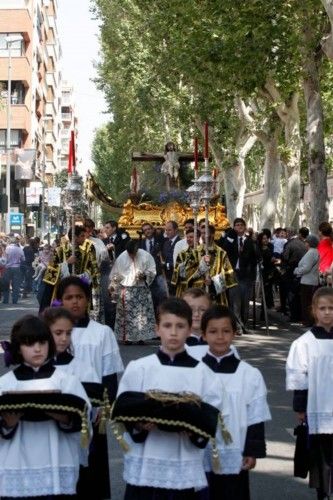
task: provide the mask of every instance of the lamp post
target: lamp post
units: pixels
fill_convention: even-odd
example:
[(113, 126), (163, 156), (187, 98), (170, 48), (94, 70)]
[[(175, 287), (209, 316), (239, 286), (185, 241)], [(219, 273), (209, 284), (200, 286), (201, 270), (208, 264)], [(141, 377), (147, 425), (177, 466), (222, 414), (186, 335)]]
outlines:
[(11, 48), (12, 44), (23, 40), (22, 35), (11, 35), (5, 38), (8, 48), (8, 77), (7, 100), (7, 118), (6, 141), (6, 151), (7, 155), (6, 160), (6, 184), (7, 206), (6, 227), (7, 235), (10, 231), (10, 217), (11, 201), (10, 197), (11, 185), (11, 157), (10, 159), (11, 135)]
[(45, 229), (45, 172), (46, 168), (45, 161), (45, 157), (42, 166), (42, 190), (41, 209), (41, 241), (43, 242), (44, 235)]
[(198, 184), (197, 184), (195, 180), (194, 183), (186, 190), (188, 194), (190, 207), (192, 208), (194, 219), (194, 248), (196, 248), (198, 242), (197, 241), (197, 218), (199, 211), (200, 208), (201, 190)]
[[(82, 178), (75, 172), (69, 176), (68, 181), (65, 190), (65, 208), (69, 211), (70, 215), (72, 234), (71, 242), (72, 246), (72, 255), (75, 255), (75, 214), (79, 207), (82, 200), (82, 190), (83, 192)], [(72, 267), (72, 274), (75, 274), (75, 264)]]

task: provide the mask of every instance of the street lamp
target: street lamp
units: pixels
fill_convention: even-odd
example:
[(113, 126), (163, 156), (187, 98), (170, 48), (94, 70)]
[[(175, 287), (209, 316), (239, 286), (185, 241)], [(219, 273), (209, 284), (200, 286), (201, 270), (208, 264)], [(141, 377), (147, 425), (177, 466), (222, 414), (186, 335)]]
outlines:
[(11, 48), (12, 44), (17, 42), (21, 42), (23, 39), (22, 35), (17, 34), (13, 35), (10, 35), (5, 38), (8, 48), (8, 77), (7, 100), (7, 119), (6, 142), (6, 151), (7, 155), (6, 170), (6, 184), (7, 206), (6, 229), (8, 235), (10, 231), (10, 219), (11, 201), (10, 197), (11, 185), (11, 157), (10, 159), (11, 135)]
[[(65, 188), (65, 208), (70, 215), (71, 220), (72, 236), (71, 240), (72, 248), (72, 255), (75, 255), (75, 214), (79, 208), (82, 201), (83, 186), (82, 182), (82, 178), (75, 172), (69, 176), (67, 184)], [(73, 264), (72, 269), (72, 274), (75, 274), (75, 267)]]
[(193, 184), (186, 190), (188, 194), (189, 202), (191, 208), (192, 208), (194, 219), (194, 248), (196, 248), (197, 244), (197, 218), (199, 211), (200, 207), (201, 193), (201, 189), (196, 182), (196, 180), (194, 180)]
[(204, 172), (196, 181), (198, 187), (199, 187), (201, 194), (201, 198), (203, 202), (205, 209), (205, 252), (208, 256), (209, 236), (209, 204), (214, 192), (215, 181), (213, 177), (208, 170), (208, 161), (206, 167), (206, 160), (205, 162), (205, 168)]

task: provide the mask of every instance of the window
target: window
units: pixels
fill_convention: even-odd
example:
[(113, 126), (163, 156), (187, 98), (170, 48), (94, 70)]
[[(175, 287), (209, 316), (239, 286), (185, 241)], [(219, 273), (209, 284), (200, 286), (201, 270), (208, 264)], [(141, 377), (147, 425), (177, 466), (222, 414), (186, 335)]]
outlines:
[[(26, 90), (22, 82), (20, 81), (12, 81), (11, 84), (11, 104), (14, 105), (20, 104), (24, 104), (25, 98)], [(7, 99), (8, 82), (6, 81), (0, 81), (0, 88), (1, 96), (3, 99)]]
[(10, 44), (10, 48), (11, 56), (14, 57), (19, 57), (24, 55), (24, 50), (25, 46), (24, 43), (24, 39), (13, 42), (9, 44), (6, 40), (7, 36), (15, 36), (19, 37), (22, 36), (21, 33), (0, 33), (0, 57), (9, 57), (9, 46)]
[[(19, 129), (11, 129), (10, 135), (11, 139), (11, 143), (10, 146), (13, 147), (19, 147), (21, 146), (22, 138), (22, 131)], [(0, 132), (0, 148), (2, 149), (6, 148), (7, 130), (5, 129), (1, 129)]]

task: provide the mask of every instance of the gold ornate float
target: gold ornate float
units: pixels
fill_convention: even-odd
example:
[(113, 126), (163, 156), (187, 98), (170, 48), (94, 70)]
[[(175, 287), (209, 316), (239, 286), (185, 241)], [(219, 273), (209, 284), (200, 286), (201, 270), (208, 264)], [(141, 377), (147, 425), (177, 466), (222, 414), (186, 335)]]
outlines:
[[(123, 207), (121, 216), (119, 220), (119, 225), (128, 231), (131, 237), (137, 237), (137, 231), (140, 231), (143, 223), (148, 222), (155, 226), (163, 226), (168, 220), (175, 220), (179, 226), (183, 226), (185, 220), (193, 217), (192, 209), (187, 205), (183, 205), (177, 202), (171, 202), (162, 206), (155, 205), (148, 203), (141, 203), (137, 205), (133, 204), (129, 198)], [(209, 208), (209, 222), (215, 226), (217, 232), (217, 236), (230, 225), (225, 213), (225, 207), (219, 203)], [(205, 209), (201, 206), (198, 216), (198, 220), (205, 218)]]

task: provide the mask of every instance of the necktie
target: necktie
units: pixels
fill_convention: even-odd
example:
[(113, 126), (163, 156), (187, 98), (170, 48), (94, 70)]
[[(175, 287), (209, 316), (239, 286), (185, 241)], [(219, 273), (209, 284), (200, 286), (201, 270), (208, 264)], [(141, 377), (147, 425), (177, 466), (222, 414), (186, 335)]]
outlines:
[(239, 254), (242, 253), (243, 249), (243, 237), (240, 237), (239, 242), (239, 247), (238, 251), (239, 249)]
[(151, 255), (153, 252), (153, 240), (150, 240), (149, 245), (149, 251)]

